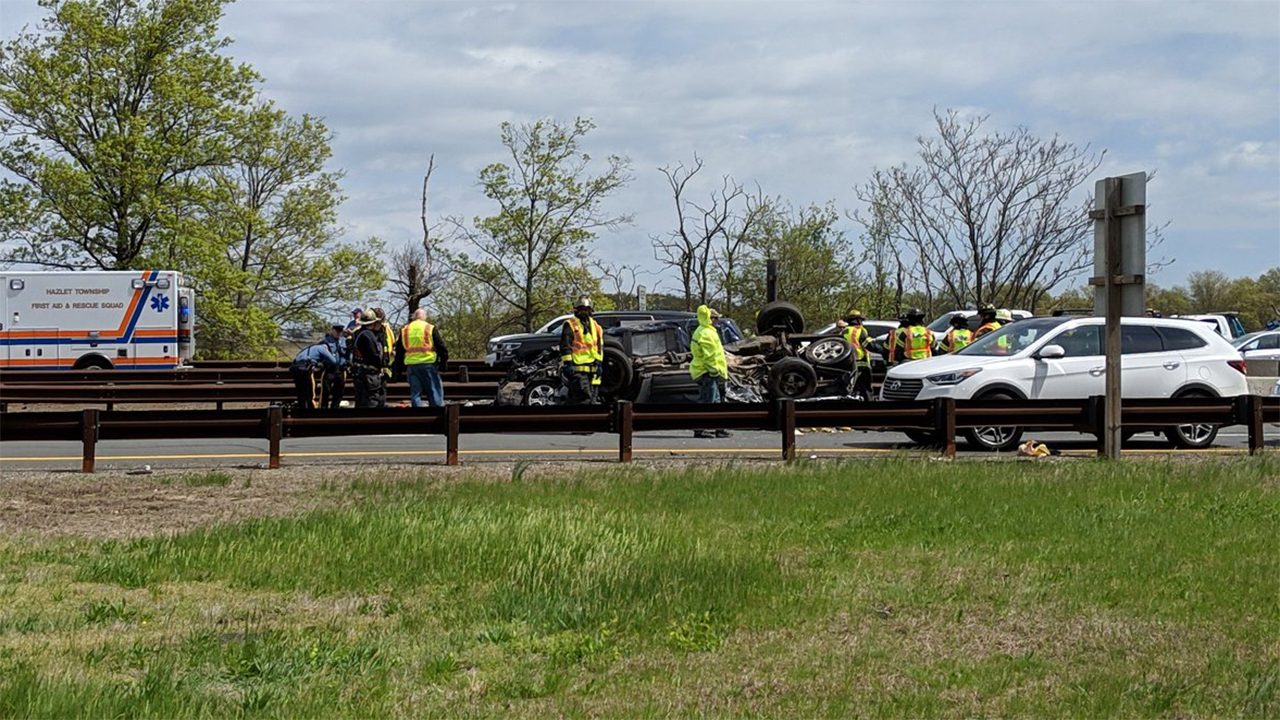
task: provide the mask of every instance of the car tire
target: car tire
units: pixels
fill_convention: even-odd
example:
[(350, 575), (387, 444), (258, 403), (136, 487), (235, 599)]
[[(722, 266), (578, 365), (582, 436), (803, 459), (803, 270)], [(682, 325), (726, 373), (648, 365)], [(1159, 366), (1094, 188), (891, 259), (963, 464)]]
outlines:
[[(1016, 426), (1001, 426), (999, 427), (982, 427), (966, 429), (963, 433), (967, 445), (975, 449), (997, 452), (1005, 452), (1013, 450), (1017, 447), (1023, 435), (1023, 430)], [(985, 400), (1011, 400), (1015, 399), (1012, 395), (1006, 392), (994, 392), (981, 396)]]
[[(1219, 427), (1215, 425), (1205, 424), (1191, 424), (1187, 425), (1172, 426), (1165, 428), (1163, 432), (1167, 442), (1173, 447), (1179, 449), (1202, 449), (1210, 447), (1216, 438)], [(1177, 398), (1205, 398), (1214, 397), (1209, 392), (1198, 390), (1194, 390), (1179, 394)]]
[(776, 301), (767, 304), (761, 308), (756, 318), (757, 333), (768, 334), (780, 329), (790, 334), (798, 334), (804, 331), (804, 317), (798, 307), (791, 303), (783, 301)]
[(530, 382), (524, 387), (522, 394), (524, 406), (542, 406), (559, 405), (557, 394), (561, 383), (551, 380), (543, 379)]
[(603, 347), (603, 371), (599, 391), (602, 396), (615, 397), (623, 394), (631, 387), (634, 377), (634, 369), (630, 358), (624, 349), (616, 345), (606, 343)]
[(928, 447), (937, 447), (940, 443), (935, 432), (925, 430), (903, 430), (904, 433), (910, 441), (918, 445)]
[(800, 399), (807, 398), (813, 395), (817, 387), (817, 375), (812, 365), (802, 359), (789, 357), (774, 363), (769, 372), (769, 389), (773, 397), (779, 399)]
[(813, 341), (806, 346), (802, 352), (802, 357), (813, 365), (828, 367), (847, 365), (853, 349), (843, 337), (836, 336), (834, 337), (826, 337)]
[(89, 355), (79, 359), (73, 367), (74, 370), (87, 370), (91, 371), (108, 370), (114, 369), (110, 361), (103, 357), (98, 355)]

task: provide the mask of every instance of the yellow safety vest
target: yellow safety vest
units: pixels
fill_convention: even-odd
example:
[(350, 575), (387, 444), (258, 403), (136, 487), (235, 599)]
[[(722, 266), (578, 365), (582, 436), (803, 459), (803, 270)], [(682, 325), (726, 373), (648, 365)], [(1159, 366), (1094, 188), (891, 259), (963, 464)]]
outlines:
[(603, 361), (602, 340), (602, 332), (601, 327), (594, 319), (590, 319), (590, 326), (585, 333), (582, 325), (576, 316), (567, 320), (572, 336), (569, 348), (562, 349), (562, 360), (570, 362), (575, 366), (575, 370), (582, 372), (594, 372), (594, 364)]
[(912, 326), (905, 329), (903, 333), (905, 354), (905, 358), (912, 360), (931, 357), (934, 339), (932, 331), (924, 326)]
[(843, 335), (847, 343), (852, 347), (856, 364), (865, 365), (869, 364), (868, 354), (864, 344), (868, 341), (869, 334), (865, 327), (861, 326), (850, 325), (844, 330)]
[(1002, 325), (998, 322), (987, 322), (978, 327), (974, 335), (974, 339), (979, 338), (988, 333), (999, 329)]
[(438, 360), (433, 344), (433, 326), (428, 322), (421, 320), (416, 320), (401, 328), (401, 341), (405, 354), (404, 364), (409, 365), (434, 363)]
[(973, 341), (973, 332), (965, 328), (953, 328), (947, 334), (946, 341), (948, 352), (954, 352), (965, 347)]

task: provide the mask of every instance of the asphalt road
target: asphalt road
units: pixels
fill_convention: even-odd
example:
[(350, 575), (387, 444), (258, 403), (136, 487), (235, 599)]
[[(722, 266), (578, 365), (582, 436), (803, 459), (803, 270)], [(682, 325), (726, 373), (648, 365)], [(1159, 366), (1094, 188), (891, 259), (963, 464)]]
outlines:
[[(128, 470), (150, 464), (151, 468), (265, 466), (268, 446), (265, 440), (178, 440), (100, 441), (97, 446), (98, 470)], [(283, 465), (323, 465), (333, 463), (444, 463), (445, 438), (437, 436), (379, 435), (330, 438), (285, 439), (282, 443)], [(618, 436), (610, 434), (585, 435), (561, 433), (540, 434), (464, 435), (460, 438), (460, 461), (464, 463), (567, 458), (602, 461), (616, 461)], [(781, 440), (776, 432), (738, 431), (729, 439), (695, 439), (688, 431), (637, 432), (632, 440), (634, 459), (781, 458)], [(822, 432), (807, 430), (795, 440), (799, 457), (870, 457), (914, 449), (900, 433), (851, 431)], [(78, 442), (52, 442), (7, 442), (0, 445), (0, 471), (31, 470), (80, 470), (81, 446)], [(1088, 456), (1094, 452), (1093, 437), (1072, 433), (1042, 433), (1035, 438), (1068, 455)], [(1247, 432), (1242, 425), (1222, 429), (1214, 447), (1199, 454), (1247, 453)], [(1170, 453), (1164, 439), (1148, 434), (1136, 436), (1125, 448), (1126, 455)], [(1266, 427), (1266, 447), (1280, 450), (1280, 428)], [(989, 457), (990, 453), (969, 451), (962, 442), (957, 445), (960, 454), (967, 457)]]

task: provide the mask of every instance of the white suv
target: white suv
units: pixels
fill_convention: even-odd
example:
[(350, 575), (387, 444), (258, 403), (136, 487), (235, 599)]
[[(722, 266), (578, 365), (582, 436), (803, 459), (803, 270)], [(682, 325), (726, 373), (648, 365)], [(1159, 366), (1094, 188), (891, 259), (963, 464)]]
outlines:
[[(890, 369), (880, 390), (882, 400), (908, 400), (940, 398), (1028, 399), (1083, 398), (1105, 394), (1104, 317), (1052, 317), (1021, 320), (987, 335), (957, 353), (904, 363)], [(1125, 316), (1121, 326), (1123, 398), (1220, 397), (1248, 394), (1244, 363), (1238, 351), (1204, 322)], [(970, 445), (993, 450), (1012, 450), (1022, 437), (1020, 427), (967, 429), (963, 434)], [(1176, 447), (1196, 448), (1209, 446), (1217, 435), (1216, 426), (1186, 425), (1163, 429), (1168, 441)], [(907, 434), (918, 442), (933, 442), (929, 433), (914, 431)]]

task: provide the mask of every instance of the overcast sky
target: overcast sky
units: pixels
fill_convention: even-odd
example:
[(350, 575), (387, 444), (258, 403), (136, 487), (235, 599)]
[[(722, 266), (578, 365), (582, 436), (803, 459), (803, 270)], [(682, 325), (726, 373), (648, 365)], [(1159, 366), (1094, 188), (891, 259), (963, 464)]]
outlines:
[[(1280, 265), (1280, 4), (1277, 0), (1129, 1), (898, 0), (891, 2), (639, 2), (476, 2), (352, 0), (240, 0), (229, 7), (221, 29), (235, 41), (228, 52), (265, 76), (264, 92), (292, 113), (322, 116), (335, 134), (333, 166), (346, 170), (341, 222), (350, 237), (380, 236), (394, 246), (420, 238), (420, 187), (430, 154), (437, 160), (431, 183), (432, 216), (493, 214), (475, 183), (480, 167), (504, 159), (498, 124), (587, 117), (598, 125), (584, 143), (593, 156), (629, 156), (636, 179), (608, 202), (609, 211), (636, 214), (635, 224), (598, 239), (597, 257), (655, 267), (649, 238), (673, 227), (672, 201), (660, 166), (704, 158), (705, 192), (724, 174), (800, 205), (831, 202), (844, 211), (858, 207), (852, 191), (874, 168), (914, 161), (917, 136), (931, 133), (933, 108), (989, 114), (989, 130), (1027, 129), (1108, 152), (1096, 178), (1156, 169), (1147, 193), (1152, 220), (1171, 222), (1162, 254), (1177, 259), (1153, 281), (1172, 286), (1197, 269), (1214, 268), (1239, 277)], [(34, 0), (0, 0), (0, 34), (8, 37), (43, 14)], [(675, 278), (654, 277), (647, 284), (671, 288)], [(861, 228), (846, 220), (844, 230), (856, 236)]]

